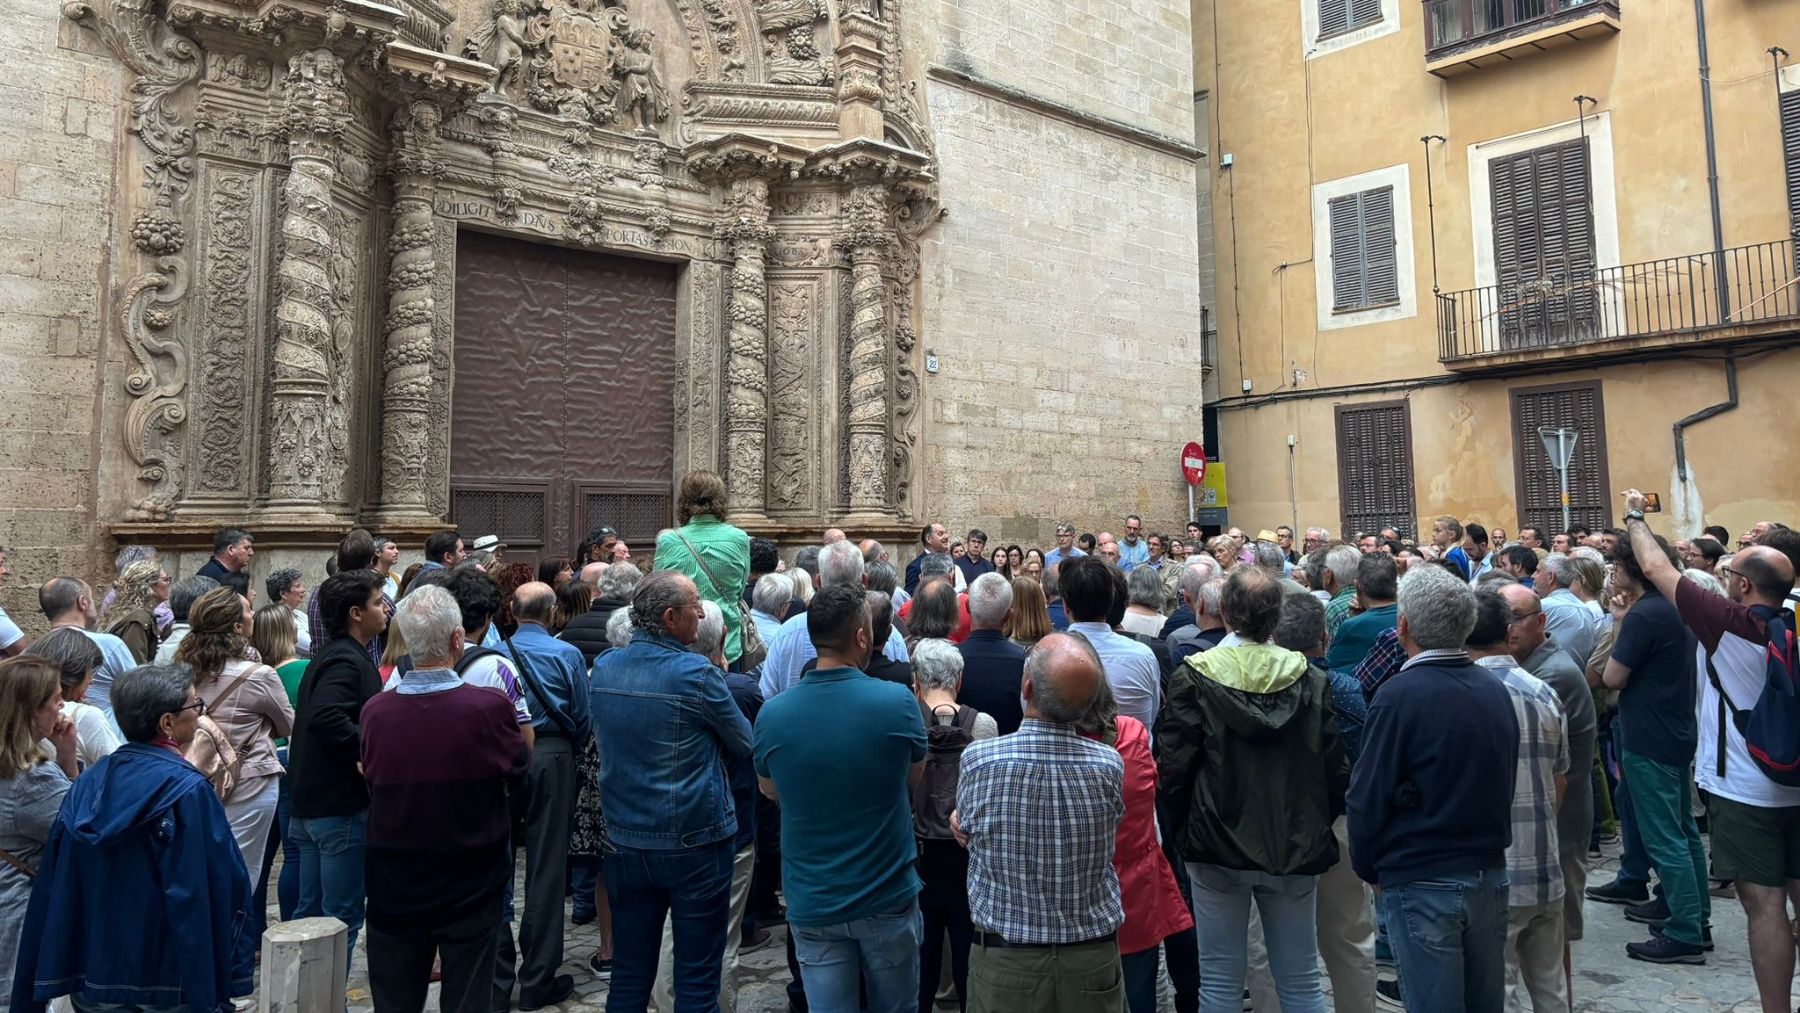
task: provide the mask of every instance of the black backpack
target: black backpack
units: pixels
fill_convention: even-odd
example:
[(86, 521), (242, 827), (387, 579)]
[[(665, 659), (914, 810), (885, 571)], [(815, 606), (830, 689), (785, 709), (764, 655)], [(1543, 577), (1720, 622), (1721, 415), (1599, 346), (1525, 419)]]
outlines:
[(923, 776), (912, 788), (912, 802), (916, 837), (925, 839), (953, 840), (949, 817), (955, 808), (962, 752), (973, 741), (978, 712), (971, 706), (958, 705), (951, 721), (945, 722), (921, 701), (920, 708), (927, 732), (928, 750)]

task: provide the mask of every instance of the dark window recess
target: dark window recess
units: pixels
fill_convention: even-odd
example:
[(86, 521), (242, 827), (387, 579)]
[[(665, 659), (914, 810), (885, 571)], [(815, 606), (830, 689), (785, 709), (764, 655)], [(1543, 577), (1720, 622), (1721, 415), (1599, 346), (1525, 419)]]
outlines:
[(1339, 312), (1395, 304), (1399, 300), (1393, 188), (1388, 186), (1345, 195), (1328, 200), (1328, 208), (1332, 258), (1333, 308)]
[(1409, 402), (1403, 400), (1335, 407), (1339, 453), (1338, 474), (1343, 538), (1347, 539), (1357, 532), (1377, 532), (1384, 526), (1395, 526), (1404, 537), (1415, 534), (1415, 502)]
[(1381, 0), (1318, 0), (1319, 5), (1320, 39), (1356, 30), (1382, 21)]
[[(1788, 207), (1790, 211), (1790, 233), (1795, 241), (1795, 250), (1800, 252), (1800, 90), (1782, 93), (1780, 100), (1780, 113), (1786, 174)], [(1796, 268), (1800, 270), (1800, 253), (1796, 252)]]
[(1202, 407), (1203, 432), (1202, 441), (1204, 451), (1209, 461), (1216, 461), (1220, 459), (1219, 429), (1220, 413), (1216, 404), (1209, 404)]
[(469, 543), (486, 534), (496, 534), (507, 546), (507, 559), (511, 562), (534, 562), (543, 551), (545, 541), (547, 506), (545, 489), (455, 486), (451, 498), (451, 522)]
[(1493, 159), (1489, 164), (1500, 337), (1502, 349), (1576, 343), (1597, 337), (1599, 301), (1594, 287), (1596, 260), (1589, 156), (1584, 138)]
[(634, 553), (653, 549), (657, 533), (673, 524), (667, 486), (650, 483), (639, 485), (615, 483), (609, 486), (583, 486), (580, 491), (581, 518), (575, 530), (585, 532), (601, 526), (613, 527), (620, 537), (630, 545)]
[(1612, 499), (1608, 477), (1603, 401), (1599, 382), (1512, 389), (1510, 393), (1514, 434), (1514, 460), (1520, 525), (1534, 525), (1547, 532), (1563, 531), (1560, 478), (1549, 457), (1539, 432), (1544, 427), (1573, 429), (1579, 434), (1568, 470), (1571, 523), (1597, 530), (1612, 525)]

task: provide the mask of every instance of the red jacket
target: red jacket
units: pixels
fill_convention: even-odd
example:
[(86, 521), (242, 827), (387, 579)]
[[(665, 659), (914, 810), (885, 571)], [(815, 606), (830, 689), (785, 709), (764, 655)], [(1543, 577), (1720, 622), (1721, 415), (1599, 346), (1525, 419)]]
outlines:
[(1121, 955), (1153, 948), (1169, 936), (1190, 928), (1194, 924), (1157, 837), (1155, 810), (1157, 775), (1148, 733), (1140, 721), (1121, 715), (1116, 720), (1118, 734), (1114, 745), (1124, 762), (1124, 789), (1125, 809), (1116, 837), (1114, 864), (1119, 879), (1126, 919), (1116, 935)]
[[(948, 638), (952, 643), (960, 644), (966, 640), (971, 630), (971, 620), (968, 608), (968, 597), (965, 593), (958, 595), (959, 617), (958, 625)], [(912, 606), (915, 599), (910, 598), (899, 610), (899, 616), (903, 622), (909, 619)]]

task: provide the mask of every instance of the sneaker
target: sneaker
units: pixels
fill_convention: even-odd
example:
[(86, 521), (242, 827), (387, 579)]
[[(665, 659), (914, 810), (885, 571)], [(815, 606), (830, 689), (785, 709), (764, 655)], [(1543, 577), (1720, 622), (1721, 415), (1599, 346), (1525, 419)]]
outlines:
[(1249, 989), (1245, 988), (1244, 990), (1241, 1009), (1247, 1013), (1254, 1009)]
[(754, 932), (744, 936), (741, 941), (739, 950), (739, 954), (753, 952), (768, 944), (772, 939), (772, 932), (765, 928), (758, 927)]
[(611, 977), (613, 968), (613, 959), (603, 959), (597, 949), (590, 959), (589, 963), (590, 969), (597, 981), (609, 981)]
[(1705, 965), (1706, 959), (1703, 946), (1683, 943), (1658, 935), (1646, 941), (1629, 943), (1626, 947), (1627, 956), (1631, 959), (1660, 964), (1676, 964)]
[[(1705, 952), (1713, 952), (1715, 948), (1711, 926), (1706, 924), (1702, 930), (1702, 947)], [(1652, 936), (1660, 938), (1665, 936), (1666, 924), (1651, 925)]]
[(1604, 856), (1602, 851), (1599, 845), (1595, 844), (1589, 846), (1587, 853), (1587, 857), (1592, 860), (1601, 860)]
[(1377, 1005), (1383, 1008), (1401, 1010), (1405, 1009), (1400, 985), (1397, 979), (1378, 979), (1376, 983), (1376, 991)]
[(1651, 898), (1646, 884), (1615, 879), (1603, 885), (1588, 887), (1585, 892), (1586, 899), (1604, 903), (1626, 905), (1643, 903)]
[(1656, 925), (1666, 921), (1672, 916), (1665, 898), (1659, 897), (1645, 903), (1628, 905), (1625, 909), (1624, 914), (1627, 920), (1649, 925)]
[(557, 1005), (569, 999), (574, 993), (574, 980), (572, 975), (558, 975), (553, 979), (550, 991), (540, 996), (530, 997), (521, 991), (518, 1008), (527, 1012)]

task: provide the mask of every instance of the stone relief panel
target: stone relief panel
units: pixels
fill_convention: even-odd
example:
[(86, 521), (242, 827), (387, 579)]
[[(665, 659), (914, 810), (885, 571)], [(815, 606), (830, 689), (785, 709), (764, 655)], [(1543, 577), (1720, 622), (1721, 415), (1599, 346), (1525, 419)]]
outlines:
[(770, 374), (768, 499), (771, 510), (804, 511), (817, 507), (819, 449), (813, 437), (819, 412), (817, 354), (819, 348), (820, 282), (816, 279), (777, 277), (770, 280), (769, 340), (770, 344), (769, 368)]
[(213, 165), (204, 176), (205, 228), (201, 254), (207, 267), (199, 304), (197, 403), (192, 450), (194, 494), (223, 497), (248, 497), (250, 490), (248, 465), (253, 413), (250, 409), (254, 390), (250, 342), (260, 333), (259, 274), (255, 269), (261, 224), (260, 173)]
[(764, 40), (763, 63), (765, 81), (772, 84), (829, 85), (834, 80), (833, 61), (819, 50), (817, 33), (825, 25), (827, 10), (824, 0), (759, 0), (755, 6), (758, 24)]
[(591, 0), (495, 0), (490, 19), (477, 28), (464, 46), (464, 55), (496, 67), (493, 95), (583, 123), (651, 133), (671, 115), (671, 96), (659, 66), (653, 29), (633, 23), (623, 6), (603, 6)]
[[(722, 371), (724, 272), (721, 265), (706, 261), (693, 261), (688, 268), (686, 282), (689, 289), (689, 320), (688, 355), (683, 365), (687, 393), (685, 419), (677, 416), (677, 432), (682, 432), (682, 422), (687, 422), (689, 468), (718, 469), (718, 436), (721, 421), (718, 394)], [(678, 382), (678, 392), (684, 387)]]
[(429, 373), (434, 391), (439, 393), (428, 406), (429, 453), (424, 466), (429, 508), (442, 517), (449, 511), (450, 406), (453, 389), (453, 339), (455, 303), (456, 221), (440, 217), (435, 222), (432, 240), (432, 248), (436, 265), (433, 281), (434, 340)]
[(346, 461), (346, 466), (335, 468), (325, 475), (321, 491), (327, 503), (358, 501), (361, 490), (351, 483), (362, 463), (350, 451), (358, 444), (355, 434), (367, 413), (359, 410), (364, 391), (356, 383), (366, 372), (365, 337), (374, 334), (368, 319), (368, 300), (373, 296), (366, 279), (374, 277), (375, 266), (370, 262), (369, 221), (348, 207), (334, 207), (330, 217), (331, 242), (328, 265), (330, 338), (328, 345), (330, 376), (325, 405), (326, 441), (331, 459)]

